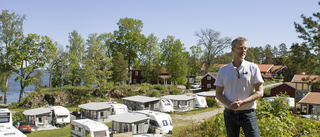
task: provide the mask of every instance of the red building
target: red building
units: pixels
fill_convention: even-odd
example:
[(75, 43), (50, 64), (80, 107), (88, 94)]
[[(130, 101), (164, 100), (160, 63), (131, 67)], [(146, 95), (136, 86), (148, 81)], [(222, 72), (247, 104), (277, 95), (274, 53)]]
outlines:
[(208, 72), (210, 73), (205, 74), (201, 80), (201, 86), (202, 90), (216, 89), (216, 86), (214, 86), (215, 80), (216, 80), (217, 72), (212, 73)]
[(171, 84), (170, 77), (171, 79), (171, 77), (168, 72), (166, 68), (161, 68), (161, 72), (158, 78), (156, 79), (144, 78), (143, 75), (143, 69), (141, 68), (137, 68), (135, 69), (131, 69), (131, 83), (134, 84), (139, 83), (139, 84), (147, 82), (147, 83), (156, 84), (165, 84), (163, 85)]
[[(285, 94), (285, 92), (288, 96), (294, 98), (298, 101), (306, 95), (310, 90), (310, 86), (306, 85), (308, 84), (298, 83), (286, 82), (282, 84), (274, 87), (269, 90), (271, 90), (270, 93), (271, 96), (276, 96), (282, 94), (280, 93)], [(297, 94), (296, 92), (297, 90)]]

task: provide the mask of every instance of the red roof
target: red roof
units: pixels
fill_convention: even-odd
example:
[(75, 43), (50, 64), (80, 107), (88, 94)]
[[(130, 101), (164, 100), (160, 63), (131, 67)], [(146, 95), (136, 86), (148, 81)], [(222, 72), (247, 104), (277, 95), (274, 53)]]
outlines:
[(271, 69), (273, 66), (273, 64), (257, 64), (258, 68), (259, 66), (260, 72), (267, 72), (271, 71)]
[[(294, 75), (294, 76), (291, 82), (296, 83), (307, 83), (311, 80), (313, 80), (312, 82), (317, 82), (315, 81), (320, 80), (320, 76), (318, 75), (309, 75), (298, 74)], [(308, 80), (306, 82), (306, 79), (310, 79)], [(312, 79), (315, 79), (316, 77), (316, 80), (314, 80)]]
[(273, 68), (273, 72), (276, 72), (286, 67), (287, 66), (281, 65), (274, 65)]
[(307, 104), (320, 105), (320, 98), (319, 100), (320, 96), (320, 92), (309, 92), (304, 98), (299, 101), (300, 104)]

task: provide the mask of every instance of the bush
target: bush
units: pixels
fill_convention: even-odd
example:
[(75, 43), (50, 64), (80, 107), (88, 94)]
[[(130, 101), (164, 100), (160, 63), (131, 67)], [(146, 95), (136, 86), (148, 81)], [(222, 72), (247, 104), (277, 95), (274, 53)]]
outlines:
[(149, 94), (150, 97), (160, 97), (160, 92), (157, 90), (152, 90)]
[(158, 90), (164, 90), (165, 88), (165, 86), (160, 84), (156, 84), (155, 86), (154, 84), (154, 88)]
[(180, 91), (179, 89), (174, 89), (170, 91), (170, 94), (174, 95), (178, 95)]
[(216, 100), (215, 99), (206, 97), (206, 100), (208, 107), (218, 107), (219, 106)]

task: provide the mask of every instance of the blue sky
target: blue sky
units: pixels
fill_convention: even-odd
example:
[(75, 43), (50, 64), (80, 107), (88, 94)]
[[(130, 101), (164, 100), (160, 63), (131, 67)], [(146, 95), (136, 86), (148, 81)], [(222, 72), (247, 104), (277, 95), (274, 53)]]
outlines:
[(128, 17), (142, 20), (144, 26), (141, 32), (146, 35), (153, 33), (159, 38), (159, 42), (169, 35), (174, 36), (182, 42), (188, 51), (190, 46), (196, 45), (198, 39), (194, 34), (197, 30), (208, 28), (213, 29), (221, 33), (221, 37), (230, 37), (233, 39), (239, 36), (245, 36), (248, 40), (248, 47), (264, 46), (268, 44), (272, 46), (277, 46), (284, 42), (289, 49), (291, 44), (297, 42), (302, 42), (295, 30), (293, 22), (302, 23), (301, 14), (311, 16), (313, 12), (318, 12), (320, 8), (316, 0), (269, 0), (265, 1), (259, 0), (219, 0), (163, 0), (159, 1), (145, 0), (72, 0), (54, 0), (50, 1), (40, 0), (2, 0), (0, 6), (1, 10), (6, 9), (11, 12), (13, 11), (19, 14), (26, 14), (27, 18), (24, 23), (24, 34), (35, 33), (48, 36), (63, 46), (68, 45), (68, 34), (74, 30), (77, 30), (85, 40), (89, 34), (94, 33), (100, 34), (113, 31), (118, 29), (117, 23), (120, 18)]

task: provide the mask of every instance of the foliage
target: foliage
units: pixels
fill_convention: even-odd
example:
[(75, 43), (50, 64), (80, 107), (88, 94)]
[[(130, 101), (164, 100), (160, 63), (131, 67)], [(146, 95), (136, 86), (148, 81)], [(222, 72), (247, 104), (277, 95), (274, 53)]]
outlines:
[(118, 83), (122, 83), (128, 81), (129, 81), (127, 66), (128, 66), (127, 62), (124, 58), (124, 57), (121, 52), (116, 52), (113, 57), (112, 60), (113, 65), (112, 69), (113, 73), (112, 74), (112, 78), (113, 82)]
[(17, 69), (15, 71), (18, 75), (15, 79), (15, 81), (19, 81), (20, 83), (21, 89), (20, 93), (19, 102), (20, 102), (23, 96), (23, 94), (24, 88), (28, 86), (39, 80), (33, 75), (32, 75), (36, 70), (40, 68), (44, 68), (44, 67), (48, 61), (48, 59), (52, 58), (56, 53), (56, 48), (52, 41), (49, 37), (45, 36), (42, 36), (35, 34), (30, 33), (27, 37), (23, 37), (17, 41), (15, 41), (14, 45), (10, 46), (9, 51), (13, 53), (12, 62)]
[(173, 36), (167, 36), (167, 38), (162, 40), (160, 46), (162, 50), (162, 59), (164, 62), (165, 67), (167, 68), (171, 77), (171, 81), (175, 83), (176, 84), (185, 84), (186, 80), (185, 77), (186, 79), (188, 69), (187, 66), (187, 58), (185, 50), (185, 48), (179, 39), (175, 40)]
[(152, 97), (160, 97), (160, 92), (157, 90), (151, 90), (151, 92), (149, 92), (149, 96)]
[(124, 59), (128, 61), (128, 68), (126, 69), (130, 70), (130, 67), (132, 67), (134, 62), (137, 57), (137, 53), (139, 50), (145, 36), (141, 33), (143, 26), (143, 25), (142, 21), (137, 19), (129, 18), (125, 17), (127, 18), (121, 18), (117, 24), (118, 26), (118, 30), (114, 31), (114, 34), (115, 40), (112, 45), (112, 53), (120, 52), (124, 55)]
[(190, 89), (191, 88), (191, 84), (189, 80), (187, 80), (186, 87), (186, 89)]
[(212, 66), (210, 65), (214, 64), (214, 60), (217, 56), (222, 54), (224, 49), (228, 47), (229, 46), (231, 42), (231, 38), (227, 37), (223, 38), (220, 38), (220, 32), (218, 32), (212, 29), (208, 29), (201, 29), (200, 32), (196, 32), (195, 35), (199, 38), (197, 46), (203, 46), (205, 47), (204, 51), (205, 55), (205, 62), (207, 66)]
[(206, 99), (205, 97), (208, 107), (218, 107), (219, 106), (216, 100), (216, 99), (206, 97)]
[(189, 68), (189, 72), (191, 76), (197, 76), (197, 74), (199, 74), (201, 70), (202, 64), (201, 66), (201, 62), (200, 58), (201, 60), (202, 51), (201, 47), (197, 46), (191, 46), (190, 49), (191, 51), (188, 63)]
[[(256, 112), (257, 114), (258, 121), (260, 133), (261, 136), (301, 136), (299, 135), (308, 136), (320, 136), (320, 123), (316, 121), (297, 117), (292, 115), (288, 108), (288, 104), (285, 102), (284, 98), (278, 97), (271, 103), (264, 99), (259, 99)], [(199, 125), (192, 125), (183, 130), (180, 130), (179, 133), (174, 133), (174, 136), (180, 137), (189, 136), (205, 136), (209, 137), (214, 136), (226, 136), (226, 132), (225, 130), (223, 114), (221, 113), (208, 120), (205, 121)], [(244, 136), (243, 131), (242, 131), (240, 136)]]
[(14, 64), (12, 63), (10, 50), (8, 48), (12, 46), (14, 42), (21, 38), (23, 35), (23, 21), (25, 20), (26, 16), (27, 15), (21, 15), (14, 13), (16, 12), (9, 13), (9, 11), (7, 10), (2, 10), (2, 12), (0, 15), (0, 69), (1, 75), (0, 90), (5, 93), (4, 94), (4, 104), (8, 103), (7, 102), (7, 93), (9, 86), (8, 81), (11, 76), (12, 76), (14, 67)]
[(165, 86), (160, 84), (157, 84), (153, 86), (155, 89), (160, 90), (164, 90), (165, 88)]
[(14, 127), (16, 124), (17, 126), (17, 122), (20, 121), (25, 121), (26, 119), (26, 118), (22, 112), (23, 111), (17, 111), (19, 112), (12, 113), (12, 118)]

